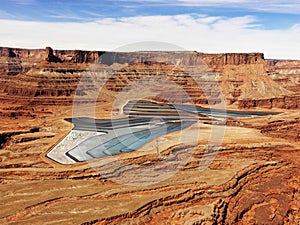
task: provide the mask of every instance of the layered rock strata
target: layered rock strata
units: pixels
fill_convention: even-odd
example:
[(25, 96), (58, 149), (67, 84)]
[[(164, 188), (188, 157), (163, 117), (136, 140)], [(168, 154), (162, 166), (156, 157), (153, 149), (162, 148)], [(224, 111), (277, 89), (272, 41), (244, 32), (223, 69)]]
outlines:
[[(298, 92), (298, 66), (296, 62), (265, 61), (262, 54), (206, 54), (194, 52), (147, 52), (131, 54), (129, 59), (128, 53), (111, 53), (82, 51), (44, 50), (32, 50), (8, 48), (0, 48), (0, 100), (0, 151), (0, 224), (188, 224), (300, 224), (299, 149), (299, 104), (295, 105)], [(280, 114), (257, 117), (227, 119), (227, 123), (204, 123), (202, 120), (180, 133), (174, 133), (164, 136), (164, 142), (160, 143), (154, 141), (133, 152), (121, 154), (113, 158), (104, 158), (94, 162), (80, 163), (70, 166), (61, 165), (45, 157), (50, 149), (70, 132), (72, 125), (63, 120), (73, 116), (74, 95), (80, 96), (86, 103), (80, 110), (88, 115), (91, 111), (89, 94), (97, 91), (97, 83), (103, 82), (102, 77), (94, 79), (92, 75), (97, 71), (112, 71), (112, 76), (105, 82), (94, 111), (96, 117), (111, 119), (112, 103), (119, 92), (123, 96), (136, 88), (133, 81), (146, 80), (154, 77), (156, 81), (166, 80), (182, 87), (195, 102), (208, 106), (201, 100), (205, 99), (202, 90), (195, 91), (197, 84), (190, 77), (196, 65), (204, 69), (203, 60), (210, 70), (205, 75), (214, 75), (229, 107), (253, 108), (268, 107), (277, 107)], [(170, 90), (159, 90), (159, 81), (152, 88), (142, 89), (146, 95), (161, 101), (168, 99), (179, 101), (180, 95)], [(208, 150), (209, 140), (213, 136), (212, 129), (218, 134), (223, 130), (222, 143), (218, 148)], [(217, 88), (203, 79), (203, 87)], [(181, 66), (165, 61), (167, 55), (172, 63), (177, 58)], [(195, 131), (201, 134), (195, 145)], [(150, 96), (158, 91), (162, 92), (159, 96)], [(84, 85), (79, 90), (77, 86), (80, 82)], [(99, 62), (92, 66), (93, 61)]]
[[(112, 75), (107, 82), (106, 86), (108, 89), (105, 95), (114, 95), (134, 81), (143, 80), (147, 75), (155, 79), (156, 74), (164, 73), (181, 88), (185, 90), (195, 104), (208, 104), (212, 105), (220, 103), (221, 94), (225, 97), (226, 104), (234, 107), (247, 108), (259, 107), (268, 108), (276, 107), (281, 108), (299, 108), (298, 81), (291, 77), (286, 83), (295, 83), (283, 85), (273, 76), (278, 73), (283, 73), (283, 65), (278, 69), (278, 62), (265, 61), (262, 53), (247, 53), (207, 54), (195, 52), (113, 52), (66, 50), (54, 50), (49, 47), (45, 49), (36, 50), (7, 48), (1, 47), (0, 52), (0, 62), (1, 82), (0, 99), (13, 99), (18, 96), (25, 101), (29, 101), (36, 105), (40, 102), (52, 104), (73, 104), (72, 100), (75, 94), (83, 96), (97, 90), (96, 86), (90, 82), (102, 83), (101, 78), (91, 81), (88, 77), (95, 72), (104, 71), (109, 71)], [(171, 96), (181, 100), (181, 96), (177, 96), (171, 91), (164, 90), (163, 96)], [(87, 88), (78, 90), (77, 86), (80, 82)], [(172, 70), (173, 66), (178, 69)], [(210, 103), (206, 100), (211, 98)], [(294, 69), (295, 74), (298, 69)]]

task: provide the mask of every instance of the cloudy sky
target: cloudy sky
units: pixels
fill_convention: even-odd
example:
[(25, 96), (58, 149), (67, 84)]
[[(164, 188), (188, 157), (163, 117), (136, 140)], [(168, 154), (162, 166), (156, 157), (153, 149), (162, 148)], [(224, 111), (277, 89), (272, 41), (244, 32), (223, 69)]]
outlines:
[(31, 48), (42, 48), (49, 46), (58, 49), (114, 50), (125, 45), (145, 41), (155, 41), (173, 44), (187, 50), (194, 50), (211, 53), (228, 52), (264, 52), (266, 58), (300, 59), (300, 0), (216, 0), (113, 0), (72, 0), (68, 1), (28, 0), (1, 0), (0, 9), (0, 46)]

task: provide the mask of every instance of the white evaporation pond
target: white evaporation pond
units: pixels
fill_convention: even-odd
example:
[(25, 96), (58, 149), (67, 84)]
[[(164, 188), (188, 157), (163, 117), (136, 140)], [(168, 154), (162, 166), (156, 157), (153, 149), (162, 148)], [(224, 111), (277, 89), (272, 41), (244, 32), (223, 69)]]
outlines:
[(53, 148), (46, 156), (57, 162), (61, 164), (73, 164), (77, 162), (70, 158), (66, 155), (67, 152), (78, 145), (82, 142), (91, 137), (106, 134), (103, 132), (85, 131), (73, 130), (69, 132), (67, 136), (63, 139), (56, 145)]

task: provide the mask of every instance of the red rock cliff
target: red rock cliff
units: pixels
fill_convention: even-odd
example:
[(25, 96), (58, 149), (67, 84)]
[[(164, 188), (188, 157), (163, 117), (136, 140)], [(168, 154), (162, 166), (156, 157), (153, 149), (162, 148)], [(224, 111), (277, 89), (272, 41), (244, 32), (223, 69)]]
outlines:
[[(190, 51), (184, 52), (115, 52), (93, 51), (69, 50), (54, 50), (48, 46), (46, 49), (24, 49), (0, 47), (0, 69), (1, 87), (0, 94), (3, 93), (7, 96), (25, 96), (37, 99), (45, 97), (53, 99), (52, 103), (57, 97), (69, 99), (66, 101), (72, 103), (72, 97), (76, 92), (77, 85), (81, 78), (84, 71), (86, 71), (91, 63), (96, 63), (101, 66), (108, 66), (115, 64), (121, 67), (129, 65), (139, 65), (139, 63), (153, 62), (179, 65), (185, 69), (187, 68), (192, 70), (197, 66), (207, 65), (209, 70), (214, 73), (226, 100), (228, 104), (235, 104), (241, 108), (256, 107), (261, 107), (298, 108), (300, 104), (296, 103), (300, 97), (293, 97), (297, 89), (286, 86), (288, 90), (269, 75), (284, 67), (282, 66), (278, 69), (278, 62), (265, 61), (263, 53), (238, 53), (208, 54)], [(141, 74), (134, 75), (137, 69), (133, 68), (128, 73), (120, 71), (116, 74), (122, 74), (116, 78), (117, 82), (109, 82), (109, 90), (114, 92), (127, 85), (128, 82), (139, 78)], [(178, 84), (186, 85), (190, 83), (185, 77), (174, 77)], [(195, 102), (201, 103), (206, 102), (203, 96), (198, 96), (194, 93)], [(215, 84), (203, 81), (202, 85), (216, 89)], [(190, 84), (187, 88), (193, 88)], [(18, 75), (18, 79), (13, 77)], [(290, 100), (295, 98), (297, 101)]]
[[(24, 49), (14, 48), (0, 47), (0, 57), (15, 58), (24, 61), (40, 62), (44, 60), (48, 61), (55, 61), (81, 63), (94, 63), (96, 62), (105, 64), (118, 63), (122, 64), (127, 63), (135, 63), (143, 61), (165, 61), (167, 57), (171, 61), (174, 59), (181, 59), (181, 65), (190, 66), (198, 65), (203, 60), (206, 64), (215, 66), (216, 65), (234, 65), (249, 64), (264, 63), (264, 55), (261, 53), (235, 53), (213, 54), (208, 54), (193, 52), (136, 52), (138, 53), (130, 52), (115, 52), (93, 51), (71, 50), (53, 50), (49, 46), (44, 49)], [(55, 60), (51, 57), (56, 57)]]

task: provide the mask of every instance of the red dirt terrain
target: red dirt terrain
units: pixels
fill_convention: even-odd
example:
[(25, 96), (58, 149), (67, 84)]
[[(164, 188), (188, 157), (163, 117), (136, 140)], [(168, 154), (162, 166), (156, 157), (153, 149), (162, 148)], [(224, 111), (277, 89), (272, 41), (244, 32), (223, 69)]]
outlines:
[[(8, 48), (2, 47), (0, 51), (0, 127), (0, 224), (292, 224), (300, 224), (300, 156), (300, 61), (265, 60), (263, 54), (257, 53), (241, 54), (207, 54), (195, 52), (98, 52), (43, 49), (37, 50)], [(219, 108), (223, 96), (227, 109), (242, 111), (264, 111), (279, 114), (256, 117), (235, 117), (219, 123), (199, 121), (185, 130), (164, 135), (164, 142), (158, 146), (155, 140), (135, 151), (93, 161), (66, 165), (58, 164), (45, 156), (72, 128), (72, 124), (63, 120), (74, 116), (74, 96), (80, 96), (81, 115), (89, 115), (92, 108), (96, 118), (111, 118), (113, 112), (119, 111), (125, 101), (136, 96), (131, 90), (139, 90), (149, 99), (159, 101), (166, 99), (174, 103), (187, 103), (182, 94), (171, 88), (161, 89), (159, 85), (165, 79), (184, 90), (196, 106)], [(215, 128), (219, 131), (224, 131), (220, 148), (207, 151), (208, 142)], [(108, 79), (93, 76), (95, 71), (109, 70), (112, 74)], [(148, 82), (156, 81), (140, 90), (136, 81)], [(95, 100), (89, 97), (97, 93)], [(198, 138), (194, 138), (197, 132), (201, 133)], [(99, 83), (103, 85), (99, 94)], [(121, 100), (116, 104), (116, 98)]]

